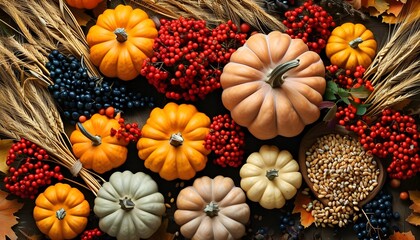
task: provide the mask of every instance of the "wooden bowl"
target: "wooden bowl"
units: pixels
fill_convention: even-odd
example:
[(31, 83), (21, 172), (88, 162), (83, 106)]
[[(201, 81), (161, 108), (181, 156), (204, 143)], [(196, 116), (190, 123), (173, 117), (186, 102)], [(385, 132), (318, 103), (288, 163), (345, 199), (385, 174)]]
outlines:
[[(326, 206), (328, 205), (329, 199), (325, 198), (318, 198), (319, 193), (314, 190), (313, 185), (308, 176), (307, 170), (306, 159), (306, 152), (315, 144), (317, 139), (325, 135), (334, 134), (347, 135), (351, 137), (357, 137), (355, 134), (346, 130), (342, 126), (329, 127), (326, 122), (322, 122), (317, 124), (308, 131), (304, 136), (302, 140), (299, 148), (299, 152), (298, 161), (301, 173), (304, 180), (310, 189), (314, 194), (316, 198)], [(382, 188), (385, 181), (386, 176), (384, 167), (379, 158), (373, 157), (376, 161), (377, 165), (380, 170), (377, 180), (378, 184), (369, 194), (366, 198), (358, 203), (358, 207), (362, 208), (361, 207), (368, 202), (371, 201)]]

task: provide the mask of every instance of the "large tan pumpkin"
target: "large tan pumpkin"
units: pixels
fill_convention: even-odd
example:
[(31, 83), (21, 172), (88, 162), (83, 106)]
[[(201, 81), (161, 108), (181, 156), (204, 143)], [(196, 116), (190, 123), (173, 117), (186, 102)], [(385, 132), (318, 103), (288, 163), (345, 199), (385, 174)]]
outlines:
[(313, 51), (309, 51), (307, 45), (300, 39), (291, 39), (289, 35), (274, 31), (267, 35), (261, 34), (255, 34), (248, 39), (245, 44), (232, 54), (230, 61), (224, 68), (220, 79), (223, 90), (222, 97), (223, 105), (229, 110), (234, 121), (240, 125), (246, 127), (257, 138), (263, 140), (273, 138), (279, 135), (290, 137), (300, 134), (306, 125), (314, 122), (320, 117), (320, 111), (318, 106), (321, 102), (326, 85), (325, 77), (325, 67), (319, 55)]

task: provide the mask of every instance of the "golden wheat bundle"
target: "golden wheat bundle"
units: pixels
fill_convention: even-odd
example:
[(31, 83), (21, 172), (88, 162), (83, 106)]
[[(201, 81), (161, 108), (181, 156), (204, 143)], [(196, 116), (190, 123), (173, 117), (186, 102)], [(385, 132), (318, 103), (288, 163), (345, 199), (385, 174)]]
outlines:
[(174, 19), (176, 19), (182, 16), (186, 18), (204, 19), (211, 25), (216, 25), (231, 20), (238, 26), (242, 20), (248, 23), (255, 28), (263, 32), (268, 32), (274, 30), (285, 31), (286, 29), (283, 23), (270, 14), (266, 13), (262, 7), (253, 0), (180, 0), (176, 1), (172, 0), (131, 0), (130, 5), (143, 8), (162, 16)]
[(367, 110), (367, 115), (374, 116), (380, 113), (384, 108), (391, 107), (398, 105), (405, 105), (411, 102), (418, 106), (409, 106), (415, 109), (408, 114), (416, 114), (420, 110), (420, 106), (418, 97), (420, 93), (420, 23), (419, 15), (420, 7), (420, 2), (414, 3), (414, 0), (410, 14), (396, 26), (387, 42), (377, 54), (372, 63), (366, 71), (364, 77), (370, 80), (375, 88), (365, 102), (370, 105)]

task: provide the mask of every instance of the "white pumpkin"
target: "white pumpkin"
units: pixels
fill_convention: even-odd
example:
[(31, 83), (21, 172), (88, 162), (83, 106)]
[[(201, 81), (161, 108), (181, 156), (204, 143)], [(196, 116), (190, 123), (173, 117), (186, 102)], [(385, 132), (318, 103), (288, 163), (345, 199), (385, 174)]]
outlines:
[(251, 153), (240, 170), (240, 175), (241, 179), (240, 184), (241, 188), (246, 192), (248, 199), (255, 202), (259, 202), (261, 206), (267, 209), (282, 208), (285, 204), (287, 200), (295, 196), (302, 183), (302, 176), (299, 170), (299, 165), (293, 158), (290, 152), (286, 150), (281, 151), (275, 146), (262, 145), (258, 152)]
[(162, 194), (158, 192), (158, 187), (156, 182), (147, 174), (140, 172), (134, 174), (128, 170), (123, 172), (116, 172), (112, 174), (108, 182), (104, 183), (99, 190), (94, 202), (94, 212), (99, 218), (99, 228), (109, 235), (122, 240), (138, 240), (141, 238), (148, 238), (154, 234), (161, 225), (162, 216), (165, 211), (164, 198)]

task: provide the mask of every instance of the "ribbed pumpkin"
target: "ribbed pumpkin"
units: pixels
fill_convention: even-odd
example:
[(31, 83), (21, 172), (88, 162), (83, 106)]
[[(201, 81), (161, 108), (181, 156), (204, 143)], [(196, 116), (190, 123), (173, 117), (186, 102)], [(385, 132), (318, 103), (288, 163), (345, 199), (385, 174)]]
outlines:
[(255, 137), (263, 140), (272, 138), (278, 135), (289, 137), (295, 136), (302, 132), (305, 126), (317, 120), (320, 115), (319, 105), (326, 86), (324, 65), (319, 55), (313, 51), (309, 51), (307, 45), (300, 39), (291, 39), (289, 35), (274, 31), (266, 35), (260, 33), (251, 36), (244, 45), (231, 55), (230, 61), (224, 68), (220, 79), (223, 90), (222, 97), (223, 105), (229, 110), (234, 121), (240, 125), (246, 127)]
[(258, 202), (266, 209), (281, 208), (285, 205), (286, 201), (295, 196), (302, 183), (302, 176), (299, 170), (299, 165), (297, 162), (287, 150), (279, 150), (276, 146), (262, 145), (259, 152), (255, 152), (249, 155), (245, 164), (241, 167), (240, 172), (241, 181), (240, 184), (242, 189), (246, 192), (247, 196), (251, 201)]
[(175, 221), (180, 227), (181, 234), (188, 239), (197, 240), (230, 240), (239, 239), (245, 235), (246, 231), (245, 224), (249, 223), (250, 209), (246, 202), (246, 198), (242, 189), (235, 186), (233, 180), (228, 177), (224, 177), (219, 175), (213, 179), (206, 176), (199, 178), (194, 181), (193, 185), (182, 189), (178, 195), (176, 202), (177, 208), (174, 215)]
[(376, 54), (377, 43), (372, 32), (362, 24), (344, 23), (344, 24), (335, 28), (332, 32), (328, 40), (326, 47), (326, 54), (332, 64), (344, 69), (355, 70), (357, 66), (361, 65), (366, 69), (371, 63)]
[(33, 216), (37, 226), (41, 232), (45, 234), (50, 238), (55, 240), (72, 239), (81, 233), (85, 228), (88, 222), (88, 218), (90, 211), (89, 203), (85, 199), (83, 193), (67, 184), (59, 183), (48, 187), (43, 193), (39, 194), (35, 201), (35, 207), (33, 212)]
[(104, 0), (66, 0), (66, 2), (69, 6), (80, 9), (92, 9), (96, 7), (99, 3), (103, 1)]
[(131, 6), (119, 5), (114, 9), (107, 9), (98, 17), (96, 24), (90, 28), (86, 38), (90, 48), (90, 58), (93, 64), (99, 67), (100, 71), (107, 77), (116, 77), (122, 80), (132, 80), (139, 75), (144, 60), (148, 57), (152, 56), (154, 39), (157, 37), (157, 30), (153, 21), (148, 17), (147, 13), (140, 9), (133, 9)]
[(94, 212), (99, 218), (99, 226), (101, 230), (114, 237), (121, 240), (135, 240), (149, 238), (160, 227), (162, 216), (165, 212), (166, 208), (164, 202), (164, 198), (162, 194), (158, 192), (158, 184), (148, 175), (141, 172), (133, 173), (128, 170), (123, 172), (114, 172), (110, 177), (109, 182), (104, 183), (100, 189), (94, 203)]
[(70, 139), (72, 146), (73, 153), (80, 161), (85, 168), (90, 169), (98, 173), (103, 173), (120, 166), (126, 161), (128, 151), (126, 147), (128, 142), (111, 135), (111, 129), (119, 129), (120, 125), (117, 120), (97, 113), (95, 114), (88, 120), (83, 123), (77, 123), (76, 128), (70, 135)]
[(188, 104), (178, 104), (171, 102), (160, 108), (154, 108), (142, 129), (142, 136), (137, 144), (139, 158), (145, 160), (145, 167), (160, 174), (161, 177), (167, 180), (173, 180), (179, 178), (185, 180), (193, 178), (197, 171), (204, 169), (207, 161), (207, 155), (211, 152), (204, 147), (204, 140), (209, 131), (210, 120), (208, 116), (198, 111), (194, 105)]

